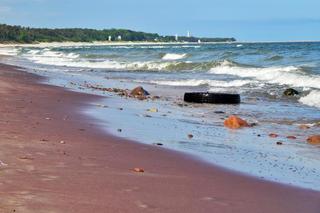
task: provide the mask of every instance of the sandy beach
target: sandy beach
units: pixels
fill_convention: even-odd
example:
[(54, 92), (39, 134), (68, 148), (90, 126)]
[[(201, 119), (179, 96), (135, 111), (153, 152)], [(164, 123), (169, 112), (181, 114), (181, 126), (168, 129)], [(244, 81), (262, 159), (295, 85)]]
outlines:
[[(232, 212), (320, 212), (320, 193), (269, 182), (231, 172), (193, 159), (185, 155), (153, 146), (145, 145), (111, 136), (100, 130), (98, 123), (82, 114), (81, 111), (91, 102), (101, 97), (71, 92), (57, 87), (40, 84), (40, 77), (20, 71), (15, 67), (1, 64), (0, 71), (1, 111), (0, 188), (1, 192), (0, 205), (0, 212), (78, 212)], [(144, 173), (134, 172), (132, 168), (144, 168)]]

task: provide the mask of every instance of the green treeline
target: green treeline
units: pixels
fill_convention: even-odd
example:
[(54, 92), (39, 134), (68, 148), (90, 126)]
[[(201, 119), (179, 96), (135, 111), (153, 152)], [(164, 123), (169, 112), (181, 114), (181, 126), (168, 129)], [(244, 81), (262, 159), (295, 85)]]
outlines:
[[(139, 32), (130, 30), (122, 29), (111, 29), (99, 30), (91, 29), (73, 28), (57, 29), (37, 28), (33, 28), (17, 26), (13, 26), (4, 24), (0, 24), (0, 43), (25, 43), (48, 42), (83, 42), (104, 41), (108, 41), (110, 37), (112, 41), (150, 41), (169, 42), (176, 41), (174, 36), (161, 36), (155, 33), (151, 33)], [(235, 38), (207, 38), (185, 37), (179, 37), (179, 41), (196, 42), (200, 40), (203, 42), (220, 42), (235, 41)]]

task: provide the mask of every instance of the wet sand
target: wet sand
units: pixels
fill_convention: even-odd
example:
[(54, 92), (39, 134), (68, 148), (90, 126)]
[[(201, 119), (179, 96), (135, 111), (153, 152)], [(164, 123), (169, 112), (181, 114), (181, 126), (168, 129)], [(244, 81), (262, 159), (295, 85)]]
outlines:
[[(111, 136), (101, 130), (97, 122), (81, 114), (81, 110), (85, 108), (91, 102), (97, 101), (101, 97), (71, 92), (57, 87), (40, 84), (41, 77), (16, 70), (13, 66), (0, 65), (1, 128), (0, 133), (0, 212), (84, 212), (216, 212), (220, 213), (229, 212), (300, 212), (320, 213), (320, 192), (306, 190), (269, 182), (246, 176), (203, 163), (188, 156), (158, 147), (145, 145)], [(136, 167), (142, 168), (146, 171), (140, 174), (131, 170)]]

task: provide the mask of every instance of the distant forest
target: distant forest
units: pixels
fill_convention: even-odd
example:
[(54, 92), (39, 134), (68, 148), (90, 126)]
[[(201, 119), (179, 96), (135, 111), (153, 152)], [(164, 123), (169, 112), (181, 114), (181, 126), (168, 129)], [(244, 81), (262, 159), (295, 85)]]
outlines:
[[(161, 36), (155, 33), (150, 33), (140, 32), (124, 29), (111, 29), (97, 30), (93, 29), (71, 28), (58, 29), (38, 28), (33, 28), (17, 26), (13, 26), (4, 24), (0, 24), (0, 43), (26, 43), (49, 42), (82, 42), (105, 41), (111, 40), (112, 41), (147, 41), (152, 42), (156, 41), (161, 42), (171, 42), (176, 41), (176, 36)], [(233, 38), (206, 38), (188, 37), (179, 37), (177, 41), (186, 42), (198, 42), (199, 39), (202, 42), (230, 42), (237, 41)]]

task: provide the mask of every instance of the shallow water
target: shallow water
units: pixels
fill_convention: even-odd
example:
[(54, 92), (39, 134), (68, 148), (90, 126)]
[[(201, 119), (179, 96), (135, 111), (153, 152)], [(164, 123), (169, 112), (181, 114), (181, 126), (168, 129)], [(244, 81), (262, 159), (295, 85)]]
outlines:
[[(164, 147), (188, 153), (207, 161), (228, 168), (266, 179), (288, 184), (320, 190), (320, 148), (307, 144), (305, 139), (310, 135), (319, 133), (320, 127), (315, 126), (307, 130), (299, 130), (299, 124), (314, 124), (320, 121), (320, 43), (246, 43), (242, 44), (230, 43), (231, 44), (132, 45), (110, 46), (34, 47), (20, 47), (3, 50), (0, 53), (10, 55), (2, 60), (8, 63), (21, 65), (28, 68), (28, 71), (49, 77), (49, 83), (84, 92), (104, 95), (110, 97), (100, 103), (93, 103), (91, 108), (84, 112), (99, 120), (106, 130), (114, 134), (149, 144), (162, 143)], [(208, 91), (239, 92), (242, 97), (242, 104), (237, 106), (188, 104), (184, 105), (182, 99), (184, 91)], [(89, 89), (83, 86), (87, 83), (106, 87), (125, 88), (131, 89), (138, 85), (142, 85), (154, 95), (162, 96), (159, 100), (140, 101), (118, 97), (114, 94)], [(223, 125), (223, 120), (230, 114), (237, 114), (250, 122), (258, 124), (254, 127), (238, 130), (228, 130)], [(299, 96), (290, 98), (282, 97), (282, 91), (291, 86), (302, 92)], [(281, 137), (274, 139), (268, 137), (268, 133), (278, 133)], [(154, 113), (148, 112), (149, 108), (157, 108), (158, 112)], [(286, 139), (290, 135), (297, 136), (296, 140)], [(189, 139), (187, 134), (193, 134), (193, 138)], [(280, 146), (275, 143), (279, 141), (284, 143)], [(221, 110), (225, 113), (214, 113)]]

